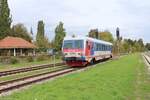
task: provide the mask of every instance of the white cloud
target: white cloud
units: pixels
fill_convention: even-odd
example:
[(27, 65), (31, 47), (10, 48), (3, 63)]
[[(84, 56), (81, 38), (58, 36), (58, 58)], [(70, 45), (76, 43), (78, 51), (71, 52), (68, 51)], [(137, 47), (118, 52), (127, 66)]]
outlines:
[(123, 37), (140, 38), (144, 38), (146, 42), (150, 42), (150, 39), (147, 37), (150, 37), (149, 31), (150, 23), (149, 24), (150, 16), (150, 11), (147, 9), (150, 9), (150, 1), (146, 0), (114, 0), (37, 0), (9, 0), (10, 8), (11, 8), (11, 12), (13, 16), (13, 22), (15, 23), (22, 22), (29, 27), (34, 26), (34, 30), (36, 30), (36, 25), (38, 20), (43, 19), (46, 23), (46, 28), (47, 36), (52, 36), (50, 35), (51, 33), (53, 37), (54, 35), (54, 29), (58, 23), (59, 21), (63, 21), (68, 34), (72, 34), (74, 33), (82, 35), (86, 35), (91, 28), (99, 28), (99, 30), (103, 29), (107, 29), (114, 33), (115, 35), (115, 29), (116, 27), (120, 27)]

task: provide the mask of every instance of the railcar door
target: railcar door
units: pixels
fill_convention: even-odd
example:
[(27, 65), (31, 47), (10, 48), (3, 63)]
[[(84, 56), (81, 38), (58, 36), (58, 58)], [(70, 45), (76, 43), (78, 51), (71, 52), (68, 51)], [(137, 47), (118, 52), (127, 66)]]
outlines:
[(86, 54), (85, 52), (86, 56), (90, 56), (91, 52), (91, 48), (90, 41), (86, 41)]
[(94, 54), (94, 42), (91, 42), (91, 46), (90, 44), (91, 48), (90, 51), (91, 49), (91, 56), (95, 55)]

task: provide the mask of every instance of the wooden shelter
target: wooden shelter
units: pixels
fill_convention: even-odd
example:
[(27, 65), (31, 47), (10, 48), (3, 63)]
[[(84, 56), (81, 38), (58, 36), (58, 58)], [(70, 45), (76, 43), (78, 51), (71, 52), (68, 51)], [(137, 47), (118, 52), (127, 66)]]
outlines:
[(0, 41), (0, 56), (30, 56), (35, 55), (35, 51), (36, 47), (35, 45), (21, 38), (17, 37), (7, 37), (1, 40)]

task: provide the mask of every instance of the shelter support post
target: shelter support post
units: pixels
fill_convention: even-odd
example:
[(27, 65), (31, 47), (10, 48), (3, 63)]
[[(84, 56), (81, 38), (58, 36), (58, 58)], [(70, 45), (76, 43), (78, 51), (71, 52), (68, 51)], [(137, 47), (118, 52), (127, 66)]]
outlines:
[(20, 56), (22, 56), (22, 49), (20, 49)]
[(14, 56), (16, 56), (16, 49), (14, 47)]
[(35, 49), (33, 49), (33, 56), (35, 56)]

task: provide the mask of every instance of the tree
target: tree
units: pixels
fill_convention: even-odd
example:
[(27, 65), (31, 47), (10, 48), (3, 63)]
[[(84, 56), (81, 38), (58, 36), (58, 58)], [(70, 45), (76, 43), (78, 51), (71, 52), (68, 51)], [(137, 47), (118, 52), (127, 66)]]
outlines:
[(99, 38), (98, 35), (98, 29), (91, 29), (89, 33), (89, 37), (96, 38), (98, 39)]
[(42, 40), (43, 41), (44, 41), (45, 33), (44, 26), (45, 28), (44, 23), (41, 19), (39, 22), (38, 20), (37, 33), (36, 38), (36, 42), (37, 46), (42, 47), (44, 47), (43, 44)]
[(114, 40), (112, 35), (109, 31), (105, 31), (103, 32), (99, 32), (99, 39), (102, 40), (113, 43)]
[(124, 39), (123, 42), (124, 53), (130, 53), (139, 52), (143, 52), (145, 49), (144, 44), (142, 39), (136, 40), (128, 39)]
[(47, 38), (45, 36), (45, 26), (43, 21), (41, 20), (39, 21), (38, 22), (37, 31), (36, 40), (36, 44), (39, 48), (40, 49), (45, 51), (46, 48), (49, 48), (49, 42)]
[(140, 39), (137, 41), (140, 47), (139, 51), (141, 52), (144, 51), (145, 47), (144, 49), (144, 44), (142, 39)]
[(61, 49), (62, 43), (64, 38), (66, 34), (65, 30), (63, 25), (65, 25), (61, 22), (60, 21), (58, 26), (57, 24), (57, 27), (55, 29), (55, 33), (54, 46), (57, 51), (60, 51)]
[(111, 32), (107, 31), (108, 30), (100, 32), (99, 33), (98, 29), (91, 29), (89, 33), (89, 37), (90, 37), (102, 40), (107, 41), (113, 43), (114, 40), (112, 35)]
[(150, 43), (146, 43), (145, 47), (146, 47), (147, 50), (150, 50)]
[(10, 9), (9, 9), (7, 0), (0, 0), (0, 39), (1, 39), (9, 35), (10, 35), (11, 24), (12, 20), (10, 16)]
[(128, 44), (128, 40), (126, 38), (123, 42), (122, 47), (123, 45), (123, 52), (125, 53), (129, 53), (130, 49), (130, 45)]
[(133, 52), (141, 52), (142, 50), (142, 49), (139, 43), (135, 40), (134, 43), (133, 49), (134, 48)]
[(10, 36), (19, 37), (24, 39), (30, 42), (31, 42), (32, 38), (31, 38), (30, 34), (27, 29), (24, 25), (25, 24), (19, 23), (15, 25), (13, 25), (12, 29), (12, 33), (11, 31), (12, 35), (11, 33)]

